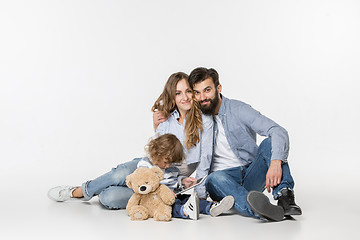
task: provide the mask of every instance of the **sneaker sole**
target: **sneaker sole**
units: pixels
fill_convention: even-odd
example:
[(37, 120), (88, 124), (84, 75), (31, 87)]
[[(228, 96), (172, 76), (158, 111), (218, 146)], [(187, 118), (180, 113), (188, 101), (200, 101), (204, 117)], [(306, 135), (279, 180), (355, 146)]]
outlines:
[(229, 210), (233, 207), (234, 203), (234, 199), (233, 196), (226, 196), (221, 200), (221, 204), (218, 205), (210, 209), (210, 215), (213, 217), (215, 217)]
[(196, 206), (194, 206), (194, 211), (196, 214), (195, 213), (195, 218), (192, 220), (198, 220), (199, 218), (199, 199), (198, 194), (199, 193), (195, 192), (194, 193), (196, 200)]
[(302, 215), (302, 211), (298, 209), (291, 209), (287, 210), (284, 214), (285, 216), (296, 215)]
[(263, 193), (255, 191), (250, 191), (247, 195), (247, 201), (253, 211), (259, 215), (269, 220), (274, 221), (279, 221), (283, 220), (284, 216), (284, 212), (283, 208), (275, 205), (271, 204), (269, 200)]

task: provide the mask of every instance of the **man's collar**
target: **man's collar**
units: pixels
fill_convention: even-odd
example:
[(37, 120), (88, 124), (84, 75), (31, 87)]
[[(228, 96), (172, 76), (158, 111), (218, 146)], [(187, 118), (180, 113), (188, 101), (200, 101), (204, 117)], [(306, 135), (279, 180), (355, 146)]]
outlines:
[(225, 107), (227, 101), (229, 100), (221, 94), (220, 93), (221, 101), (221, 105), (219, 110), (218, 115), (225, 115), (226, 107), (226, 105)]

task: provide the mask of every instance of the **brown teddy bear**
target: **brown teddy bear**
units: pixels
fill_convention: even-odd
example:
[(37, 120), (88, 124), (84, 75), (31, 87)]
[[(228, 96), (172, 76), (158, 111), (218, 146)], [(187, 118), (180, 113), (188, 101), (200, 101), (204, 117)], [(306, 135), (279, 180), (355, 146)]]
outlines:
[(127, 176), (126, 181), (127, 186), (133, 189), (134, 193), (129, 200), (126, 208), (127, 212), (131, 218), (131, 220), (145, 220), (152, 216), (156, 221), (170, 221), (172, 216), (171, 214), (172, 210), (171, 206), (175, 201), (175, 197), (172, 191), (165, 185), (160, 183), (164, 176), (164, 174), (159, 167), (148, 168), (144, 167), (140, 167), (131, 174)]

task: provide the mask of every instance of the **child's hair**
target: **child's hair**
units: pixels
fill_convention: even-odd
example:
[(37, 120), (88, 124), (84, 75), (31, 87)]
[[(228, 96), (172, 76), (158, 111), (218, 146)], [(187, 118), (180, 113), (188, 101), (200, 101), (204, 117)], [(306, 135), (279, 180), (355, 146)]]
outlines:
[[(158, 110), (163, 112), (165, 118), (168, 118), (173, 110), (177, 109), (175, 101), (176, 91), (176, 87), (179, 81), (185, 79), (188, 85), (188, 75), (182, 72), (178, 72), (171, 75), (165, 84), (164, 89), (162, 93), (158, 98), (152, 107), (152, 111)], [(192, 96), (193, 104), (191, 108), (188, 112), (186, 116), (186, 120), (184, 129), (185, 133), (185, 145), (187, 149), (189, 149), (197, 144), (200, 140), (200, 133), (203, 129), (202, 122), (202, 116), (200, 110), (200, 105), (193, 94)]]
[(151, 140), (146, 146), (145, 149), (147, 153), (153, 164), (157, 163), (161, 160), (165, 158), (169, 163), (179, 163), (183, 161), (185, 155), (184, 154), (183, 147), (181, 143), (175, 135), (171, 134), (165, 134)]

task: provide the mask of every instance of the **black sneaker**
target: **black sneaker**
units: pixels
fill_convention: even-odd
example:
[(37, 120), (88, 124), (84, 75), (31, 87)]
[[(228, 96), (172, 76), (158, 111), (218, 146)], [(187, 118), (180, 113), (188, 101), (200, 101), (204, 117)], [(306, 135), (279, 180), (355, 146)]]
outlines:
[(257, 191), (250, 191), (247, 195), (247, 201), (252, 210), (257, 214), (266, 219), (272, 221), (279, 221), (283, 220), (284, 216), (284, 212), (283, 208), (275, 205), (271, 204), (269, 199), (262, 193)]
[(293, 191), (287, 188), (281, 190), (279, 195), (277, 205), (283, 208), (284, 210), (284, 214), (285, 216), (294, 215), (301, 215), (302, 213), (302, 212), (301, 208), (297, 205), (296, 204), (294, 199), (294, 195)]

